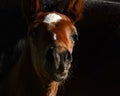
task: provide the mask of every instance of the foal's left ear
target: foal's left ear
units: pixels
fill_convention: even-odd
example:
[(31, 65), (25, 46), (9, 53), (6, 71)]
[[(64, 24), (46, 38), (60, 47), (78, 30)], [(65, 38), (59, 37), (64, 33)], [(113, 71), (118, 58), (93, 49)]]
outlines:
[(69, 3), (67, 9), (64, 14), (65, 14), (70, 17), (73, 21), (75, 23), (81, 19), (83, 7), (83, 0), (69, 0)]
[(37, 13), (40, 9), (40, 0), (22, 0), (22, 4), (23, 14), (27, 17), (28, 21), (31, 21), (32, 16)]

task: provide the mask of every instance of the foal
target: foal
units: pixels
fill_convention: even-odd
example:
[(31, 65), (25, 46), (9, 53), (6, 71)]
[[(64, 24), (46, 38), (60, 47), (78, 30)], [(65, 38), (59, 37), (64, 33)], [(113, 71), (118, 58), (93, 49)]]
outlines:
[(62, 14), (54, 12), (47, 12), (43, 13), (41, 12), (36, 14), (33, 18), (33, 20), (29, 26), (29, 32), (28, 36), (26, 40), (25, 49), (24, 47), (23, 52), (18, 62), (7, 77), (2, 84), (1, 89), (0, 96), (56, 96), (59, 84), (63, 81), (68, 77), (69, 70), (71, 66), (72, 58), (72, 53), (75, 42), (77, 39), (77, 32), (75, 27), (71, 21), (68, 17)]

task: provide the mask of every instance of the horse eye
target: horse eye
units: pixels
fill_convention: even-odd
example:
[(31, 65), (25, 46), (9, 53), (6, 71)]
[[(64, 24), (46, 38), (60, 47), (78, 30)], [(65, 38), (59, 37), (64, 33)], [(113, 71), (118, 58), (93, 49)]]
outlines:
[(78, 41), (78, 36), (75, 32), (73, 35), (72, 33), (72, 37), (73, 41)]

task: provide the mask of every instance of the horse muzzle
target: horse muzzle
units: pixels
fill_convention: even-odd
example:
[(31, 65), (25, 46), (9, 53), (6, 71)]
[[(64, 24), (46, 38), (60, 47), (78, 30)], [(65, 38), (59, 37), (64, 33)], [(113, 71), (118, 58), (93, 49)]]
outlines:
[(61, 81), (67, 78), (68, 77), (68, 73), (71, 66), (72, 59), (72, 55), (70, 53), (67, 49), (61, 52), (58, 52), (60, 51), (55, 49), (57, 48), (51, 47), (47, 50), (46, 55), (46, 66), (48, 73), (49, 75), (50, 73), (50, 77), (53, 77), (51, 78), (57, 81)]

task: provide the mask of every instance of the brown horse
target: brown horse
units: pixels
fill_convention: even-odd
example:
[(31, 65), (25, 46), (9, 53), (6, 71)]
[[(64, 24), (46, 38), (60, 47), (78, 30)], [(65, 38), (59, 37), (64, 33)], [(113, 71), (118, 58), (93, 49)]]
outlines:
[(75, 27), (69, 18), (65, 15), (54, 12), (37, 12), (33, 18), (34, 19), (29, 25), (29, 34), (26, 40), (26, 45), (20, 58), (18, 62), (4, 81), (3, 84), (2, 89), (1, 96), (55, 96), (57, 92), (59, 84), (68, 77), (68, 75), (72, 60), (72, 53), (75, 42), (77, 39), (77, 32)]
[[(1, 88), (0, 96), (52, 96), (56, 96), (58, 88), (61, 82), (65, 80), (68, 76), (70, 67), (71, 67), (72, 57), (72, 53), (75, 42), (77, 39), (77, 32), (75, 27), (74, 24), (79, 17), (80, 19), (81, 13), (81, 1), (83, 0), (78, 0), (74, 1), (75, 0), (70, 0), (67, 4), (67, 11), (66, 16), (62, 14), (55, 12), (41, 12), (41, 10), (39, 0), (27, 0), (23, 1), (23, 9), (26, 16), (28, 20), (28, 36), (25, 42), (26, 43), (21, 56), (20, 57), (17, 63), (11, 71), (9, 75), (7, 76), (6, 77), (2, 83)], [(53, 11), (57, 11), (55, 10), (50, 10)], [(80, 3), (76, 3), (79, 2), (80, 1)]]

